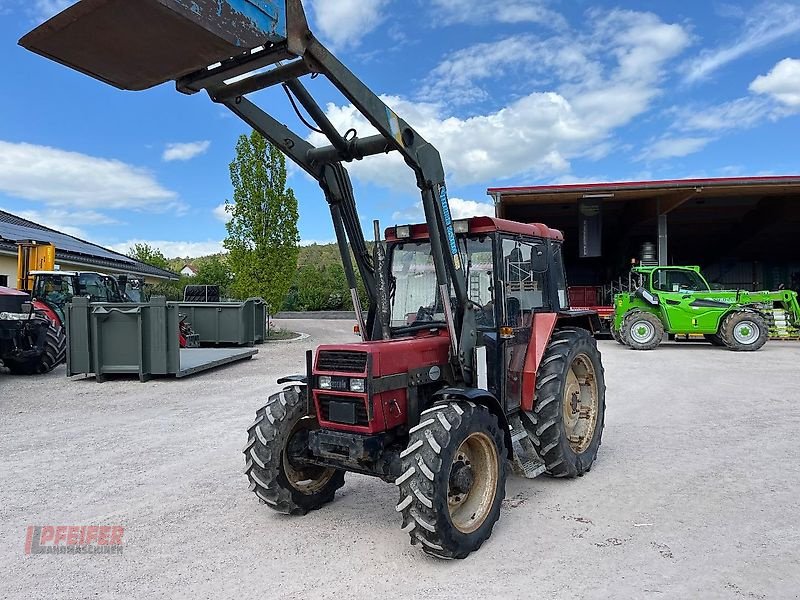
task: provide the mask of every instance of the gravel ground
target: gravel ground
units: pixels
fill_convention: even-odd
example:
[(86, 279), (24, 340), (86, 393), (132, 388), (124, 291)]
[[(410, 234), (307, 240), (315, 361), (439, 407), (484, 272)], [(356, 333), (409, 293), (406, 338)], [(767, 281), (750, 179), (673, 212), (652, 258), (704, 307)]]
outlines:
[[(573, 481), (509, 478), (503, 512), (491, 539), (467, 561), (442, 562), (426, 557), (399, 529), (395, 486), (352, 474), (332, 505), (303, 518), (274, 514), (248, 491), (241, 448), (255, 411), (274, 390), (276, 377), (303, 370), (303, 352), (319, 343), (354, 340), (348, 321), (293, 321), (283, 324), (311, 335), (307, 340), (263, 345), (256, 359), (184, 380), (117, 380), (100, 385), (91, 380), (65, 380), (63, 366), (48, 376), (21, 379), (0, 373), (0, 549), (0, 598), (332, 598), (536, 598), (796, 598), (800, 587), (800, 529), (797, 524), (800, 493), (797, 435), (800, 425), (800, 344), (772, 342), (755, 354), (739, 354), (701, 344), (667, 344), (652, 353), (636, 353), (611, 342), (601, 342), (608, 386), (606, 428), (597, 464), (587, 476)], [(122, 556), (25, 556), (25, 529), (30, 525), (121, 524), (126, 529)]]

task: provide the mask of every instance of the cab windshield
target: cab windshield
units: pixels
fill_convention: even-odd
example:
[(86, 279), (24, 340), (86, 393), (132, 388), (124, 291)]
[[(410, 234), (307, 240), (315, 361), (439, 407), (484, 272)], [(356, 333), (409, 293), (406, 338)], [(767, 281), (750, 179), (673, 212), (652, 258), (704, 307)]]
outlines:
[[(398, 243), (392, 249), (390, 286), (391, 304), (391, 327), (398, 328), (429, 323), (445, 323), (445, 317), (440, 297), (437, 291), (435, 268), (429, 241)], [(479, 321), (479, 326), (494, 327), (493, 290), (493, 263), (492, 242), (489, 237), (482, 238), (460, 238), (459, 244), (466, 267), (466, 281), (468, 298), (486, 313)]]
[(36, 275), (35, 282), (34, 297), (45, 301), (51, 305), (57, 306), (61, 306), (72, 301), (72, 298), (77, 294), (74, 288), (73, 277), (70, 275)]
[(654, 290), (665, 292), (700, 291), (709, 291), (709, 287), (696, 271), (686, 270), (660, 269), (653, 272), (652, 277), (652, 286)]

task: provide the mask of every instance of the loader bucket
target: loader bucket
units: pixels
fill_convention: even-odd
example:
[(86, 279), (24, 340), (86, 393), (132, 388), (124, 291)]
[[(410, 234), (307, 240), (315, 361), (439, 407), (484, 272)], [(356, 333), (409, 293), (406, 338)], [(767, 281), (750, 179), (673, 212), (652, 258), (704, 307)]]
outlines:
[(124, 90), (143, 90), (184, 76), (262, 45), (283, 42), (286, 37), (286, 0), (82, 0), (23, 36), (19, 43), (25, 48)]

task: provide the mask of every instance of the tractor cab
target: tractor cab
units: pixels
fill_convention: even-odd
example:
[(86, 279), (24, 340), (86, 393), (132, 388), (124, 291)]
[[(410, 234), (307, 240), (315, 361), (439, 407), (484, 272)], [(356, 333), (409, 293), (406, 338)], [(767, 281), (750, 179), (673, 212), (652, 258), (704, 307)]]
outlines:
[(94, 272), (54, 271), (32, 271), (33, 282), (33, 297), (45, 304), (57, 314), (62, 323), (64, 322), (63, 308), (76, 296), (88, 297), (92, 302), (130, 302), (121, 290), (114, 277)]

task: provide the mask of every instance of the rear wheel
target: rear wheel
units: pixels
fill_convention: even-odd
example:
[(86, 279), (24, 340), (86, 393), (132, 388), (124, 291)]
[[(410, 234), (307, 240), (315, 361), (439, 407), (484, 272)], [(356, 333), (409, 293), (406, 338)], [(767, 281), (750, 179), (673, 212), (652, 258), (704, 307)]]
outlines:
[(421, 544), (424, 551), (439, 558), (461, 559), (478, 549), (491, 534), (494, 524), (498, 520), (505, 491), (507, 453), (503, 433), (496, 417), (484, 407), (468, 402), (451, 402), (436, 406), (422, 413), (422, 422), (411, 430), (407, 449), (401, 454), (402, 474), (395, 482), (400, 491), (400, 501), (395, 509), (403, 515), (403, 531), (409, 533), (412, 544)]
[(605, 384), (601, 356), (594, 339), (589, 332), (582, 329), (563, 329), (555, 332), (545, 352), (537, 374), (534, 410), (525, 414), (529, 422), (526, 428), (550, 476), (571, 478), (582, 475), (591, 468), (600, 446), (604, 424), (605, 402)]
[(664, 327), (660, 320), (654, 315), (650, 313), (642, 311), (636, 311), (628, 314), (624, 319), (621, 327), (622, 337), (630, 347), (636, 350), (651, 350), (657, 347), (662, 341), (664, 334)]
[(23, 375), (27, 376), (47, 373), (51, 371), (65, 360), (66, 354), (66, 336), (63, 327), (50, 321), (46, 334), (44, 348), (42, 354), (36, 357), (20, 361), (9, 360), (4, 363), (11, 373), (17, 375)]
[(736, 351), (757, 351), (767, 342), (769, 333), (766, 321), (759, 313), (747, 311), (739, 311), (732, 313), (725, 317), (720, 327), (719, 335), (729, 349)]
[(309, 430), (319, 428), (315, 418), (306, 416), (306, 389), (299, 387), (291, 387), (270, 397), (266, 406), (257, 412), (255, 421), (248, 430), (248, 441), (243, 451), (246, 459), (245, 473), (250, 481), (250, 488), (260, 500), (271, 508), (284, 514), (303, 515), (332, 501), (336, 490), (344, 485), (344, 472), (337, 469), (301, 464), (291, 457), (302, 455), (307, 444)]

